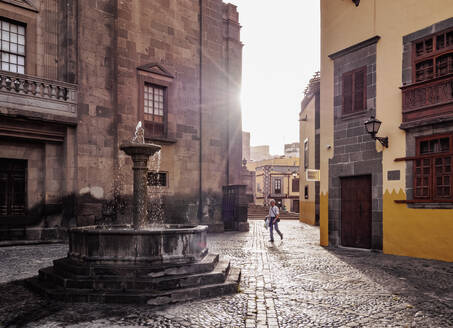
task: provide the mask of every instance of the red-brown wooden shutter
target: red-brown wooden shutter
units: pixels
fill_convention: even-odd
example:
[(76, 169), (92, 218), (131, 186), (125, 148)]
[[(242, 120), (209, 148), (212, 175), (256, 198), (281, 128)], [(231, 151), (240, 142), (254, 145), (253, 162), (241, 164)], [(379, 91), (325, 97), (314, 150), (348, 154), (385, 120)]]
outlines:
[(343, 74), (343, 114), (347, 114), (352, 113), (353, 109), (353, 94), (352, 96), (353, 88), (353, 74), (351, 72)]
[(362, 69), (360, 70), (355, 72), (354, 75), (354, 102), (353, 111), (355, 112), (359, 112), (364, 110), (365, 108), (365, 103), (364, 105), (365, 97), (365, 87), (366, 73), (366, 69)]

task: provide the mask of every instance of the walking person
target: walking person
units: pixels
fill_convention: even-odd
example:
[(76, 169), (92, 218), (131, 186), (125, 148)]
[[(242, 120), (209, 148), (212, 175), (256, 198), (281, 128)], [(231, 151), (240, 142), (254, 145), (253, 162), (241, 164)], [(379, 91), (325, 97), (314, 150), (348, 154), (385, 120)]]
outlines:
[(270, 242), (274, 242), (273, 233), (274, 226), (276, 231), (279, 235), (281, 239), (283, 239), (283, 235), (280, 231), (278, 227), (278, 222), (280, 221), (279, 216), (279, 209), (275, 204), (275, 200), (271, 199), (270, 201), (269, 216), (268, 214), (269, 219), (270, 237)]

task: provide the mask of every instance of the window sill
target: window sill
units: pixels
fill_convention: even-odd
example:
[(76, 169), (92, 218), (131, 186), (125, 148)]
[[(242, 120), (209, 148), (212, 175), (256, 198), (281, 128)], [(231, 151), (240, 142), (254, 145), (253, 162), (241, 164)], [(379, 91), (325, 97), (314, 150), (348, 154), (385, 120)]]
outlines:
[(364, 111), (350, 113), (348, 114), (342, 114), (342, 116), (340, 118), (343, 120), (347, 120), (352, 119), (363, 116), (369, 111), (367, 110), (362, 110)]
[(408, 208), (421, 209), (453, 209), (453, 201), (435, 202), (437, 201), (430, 202), (426, 202), (414, 200), (395, 200), (395, 203), (400, 204), (407, 204)]
[(177, 142), (177, 140), (172, 138), (163, 137), (159, 137), (155, 136), (156, 137), (145, 137), (145, 141), (148, 142), (156, 142), (164, 144), (173, 144)]

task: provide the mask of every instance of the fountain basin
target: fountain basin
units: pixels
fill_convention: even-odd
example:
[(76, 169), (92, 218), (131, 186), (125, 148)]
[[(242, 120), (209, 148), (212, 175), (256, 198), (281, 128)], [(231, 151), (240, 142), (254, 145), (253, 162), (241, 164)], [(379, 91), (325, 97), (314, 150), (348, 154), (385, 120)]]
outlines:
[(138, 155), (152, 156), (153, 155), (157, 152), (161, 150), (161, 146), (153, 144), (151, 144), (145, 143), (147, 144), (135, 143), (131, 142), (129, 143), (125, 143), (120, 145), (120, 149), (124, 151), (127, 155), (131, 156)]
[(125, 226), (108, 227), (88, 226), (69, 229), (69, 247), (68, 258), (75, 261), (99, 264), (143, 264), (152, 266), (172, 263), (177, 264), (189, 264), (200, 260), (208, 253), (207, 242), (207, 226), (167, 225), (160, 227), (136, 230)]

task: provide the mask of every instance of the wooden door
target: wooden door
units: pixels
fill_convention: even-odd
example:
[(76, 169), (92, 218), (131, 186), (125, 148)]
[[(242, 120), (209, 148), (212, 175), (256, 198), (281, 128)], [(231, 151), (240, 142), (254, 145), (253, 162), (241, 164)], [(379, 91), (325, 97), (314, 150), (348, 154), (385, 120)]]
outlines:
[(371, 185), (371, 176), (359, 176), (355, 177), (341, 178), (341, 244), (344, 246), (362, 248), (371, 248), (371, 220), (372, 208)]
[(293, 212), (299, 213), (299, 200), (293, 200)]
[(0, 217), (4, 217), (11, 216), (11, 217), (24, 216), (26, 207), (26, 176), (27, 162), (26, 160), (6, 159), (0, 158)]

